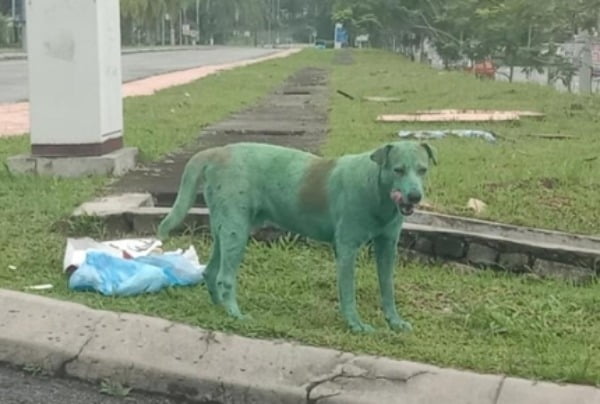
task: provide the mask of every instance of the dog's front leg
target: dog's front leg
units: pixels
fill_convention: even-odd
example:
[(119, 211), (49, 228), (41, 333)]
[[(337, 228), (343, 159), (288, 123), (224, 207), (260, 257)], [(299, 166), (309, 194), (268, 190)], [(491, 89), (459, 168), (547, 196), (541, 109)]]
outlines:
[(335, 246), (337, 273), (338, 292), (340, 303), (340, 310), (343, 318), (349, 327), (354, 332), (370, 332), (375, 331), (373, 327), (362, 322), (358, 313), (356, 303), (355, 278), (355, 263), (360, 243), (356, 243), (345, 241), (336, 241)]
[(396, 331), (410, 331), (412, 328), (411, 324), (402, 318), (397, 312), (394, 293), (394, 272), (397, 255), (397, 244), (398, 238), (391, 235), (382, 235), (374, 239), (374, 252), (375, 252), (379, 283), (382, 309), (386, 320), (390, 328)]

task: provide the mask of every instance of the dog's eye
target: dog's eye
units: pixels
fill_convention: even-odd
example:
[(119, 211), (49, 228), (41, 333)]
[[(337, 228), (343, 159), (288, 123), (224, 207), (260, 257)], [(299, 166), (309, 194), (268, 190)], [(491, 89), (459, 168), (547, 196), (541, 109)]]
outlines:
[(394, 168), (395, 173), (400, 175), (404, 175), (405, 173), (405, 169), (400, 167), (396, 168)]

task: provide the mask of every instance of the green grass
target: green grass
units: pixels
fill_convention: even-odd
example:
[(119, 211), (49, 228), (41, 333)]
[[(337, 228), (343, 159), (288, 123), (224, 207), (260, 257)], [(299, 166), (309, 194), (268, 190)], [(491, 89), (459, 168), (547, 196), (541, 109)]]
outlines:
[[(127, 145), (139, 147), (142, 161), (154, 160), (197, 137), (201, 127), (224, 118), (229, 114), (251, 104), (277, 85), (300, 66), (320, 62), (309, 54), (271, 61), (210, 76), (202, 80), (186, 85), (163, 90), (154, 96), (127, 98), (124, 103), (125, 141)], [(94, 196), (108, 181), (102, 178), (66, 179), (39, 178), (28, 176), (11, 176), (5, 166), (0, 168), (0, 243), (2, 253), (0, 257), (0, 285), (40, 283), (52, 277), (61, 266), (65, 235), (55, 231), (54, 224), (71, 213), (78, 205)], [(9, 156), (27, 152), (29, 145), (27, 137), (0, 138), (0, 161), (4, 162)]]
[[(561, 94), (546, 86), (516, 83), (512, 84), (479, 80), (459, 72), (437, 71), (424, 66), (400, 61), (398, 56), (372, 51), (355, 53), (355, 65), (337, 66), (333, 75), (333, 90), (340, 89), (358, 97), (376, 95), (402, 97), (406, 102), (387, 104), (353, 101), (335, 94), (331, 116), (331, 138), (324, 152), (332, 155), (360, 151), (397, 138), (398, 130), (469, 128), (492, 130), (505, 139), (493, 145), (479, 139), (448, 138), (430, 141), (438, 150), (440, 165), (431, 171), (427, 198), (439, 212), (462, 215), (474, 215), (465, 207), (469, 198), (478, 198), (488, 204), (488, 210), (480, 218), (521, 225), (599, 235), (600, 209), (597, 204), (600, 199), (600, 97)], [(520, 109), (540, 111), (547, 114), (543, 122), (524, 117), (520, 122), (473, 124), (381, 123), (374, 120), (382, 113), (405, 113), (428, 108), (462, 108)], [(552, 140), (530, 137), (538, 134), (561, 134), (575, 137), (567, 140)]]
[[(396, 286), (399, 308), (416, 330), (411, 334), (396, 335), (387, 330), (378, 307), (378, 289), (373, 261), (365, 250), (358, 261), (358, 303), (363, 319), (377, 326), (376, 334), (364, 336), (351, 335), (344, 327), (338, 315), (334, 264), (330, 250), (320, 245), (284, 242), (273, 245), (251, 244), (241, 270), (239, 293), (241, 308), (253, 319), (239, 323), (227, 317), (220, 308), (211, 305), (204, 287), (170, 289), (154, 295), (125, 298), (113, 298), (69, 291), (60, 270), (66, 235), (53, 226), (79, 204), (98, 192), (107, 181), (100, 179), (60, 180), (9, 175), (0, 169), (0, 246), (0, 287), (18, 289), (34, 284), (51, 283), (56, 287), (44, 295), (80, 302), (95, 308), (141, 313), (253, 337), (286, 338), (304, 343), (480, 371), (590, 384), (600, 384), (600, 292), (598, 284), (575, 287), (564, 283), (488, 271), (467, 272), (447, 266), (426, 266), (408, 262), (398, 267)], [(126, 143), (140, 147), (145, 159), (155, 159), (195, 137), (200, 127), (250, 103), (299, 66), (317, 64), (333, 68), (331, 131), (325, 153), (332, 155), (363, 149), (394, 137), (395, 125), (372, 124), (375, 115), (384, 110), (401, 112), (424, 107), (510, 107), (545, 108), (543, 112), (562, 111), (572, 104), (582, 104), (585, 111), (593, 111), (594, 99), (553, 93), (543, 88), (476, 81), (466, 77), (448, 73), (442, 76), (421, 66), (412, 65), (395, 56), (368, 51), (356, 53), (354, 66), (331, 65), (331, 51), (308, 51), (291, 58), (229, 72), (147, 97), (125, 100)], [(555, 118), (551, 114), (546, 122), (523, 122), (519, 125), (493, 125), (501, 134), (518, 142), (493, 146), (478, 141), (450, 139), (436, 141), (441, 161), (431, 180), (430, 199), (452, 212), (460, 212), (467, 196), (478, 196), (490, 203), (490, 217), (516, 222), (527, 221), (567, 229), (592, 232), (599, 213), (591, 205), (597, 178), (592, 165), (579, 174), (576, 161), (595, 154), (599, 145), (592, 131), (593, 123), (573, 118)], [(534, 202), (545, 195), (552, 198), (567, 190), (574, 206), (589, 204), (589, 211), (579, 213), (593, 222), (571, 221), (551, 210), (539, 213)], [(404, 94), (412, 100), (395, 108), (349, 101), (334, 94), (337, 87), (358, 96), (372, 94)], [(559, 125), (583, 141), (563, 142), (521, 140), (522, 134), (555, 131)], [(25, 138), (0, 139), (0, 159), (25, 151), (28, 146)], [(202, 238), (179, 237), (168, 242), (172, 246), (197, 245), (202, 261), (206, 261), (210, 243)], [(536, 178), (559, 177), (554, 188), (543, 192), (534, 187)], [(506, 181), (532, 179), (524, 189), (505, 186)], [(102, 238), (101, 228), (90, 226), (90, 237)], [(485, 182), (498, 184), (495, 192), (486, 191)], [(495, 201), (511, 201), (508, 206), (498, 207)], [(452, 85), (457, 96), (446, 94)], [(417, 77), (426, 78), (420, 85)], [(519, 169), (506, 166), (515, 163)]]

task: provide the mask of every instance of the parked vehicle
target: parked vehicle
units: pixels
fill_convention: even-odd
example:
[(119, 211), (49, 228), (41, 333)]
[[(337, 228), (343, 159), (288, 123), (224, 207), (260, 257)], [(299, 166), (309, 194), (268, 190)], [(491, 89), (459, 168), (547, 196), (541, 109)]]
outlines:
[(470, 73), (475, 74), (475, 76), (479, 78), (483, 78), (494, 79), (496, 73), (497, 67), (491, 59), (485, 59), (487, 60), (477, 61), (471, 66), (464, 69)]

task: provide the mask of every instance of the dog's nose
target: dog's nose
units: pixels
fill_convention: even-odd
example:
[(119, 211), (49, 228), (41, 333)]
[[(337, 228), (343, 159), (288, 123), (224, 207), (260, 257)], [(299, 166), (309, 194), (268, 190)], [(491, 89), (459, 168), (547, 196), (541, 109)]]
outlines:
[(421, 201), (422, 195), (418, 192), (410, 192), (407, 196), (408, 202), (412, 204), (417, 204)]

